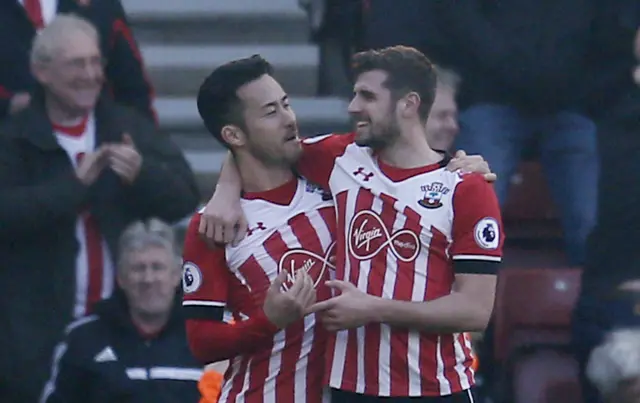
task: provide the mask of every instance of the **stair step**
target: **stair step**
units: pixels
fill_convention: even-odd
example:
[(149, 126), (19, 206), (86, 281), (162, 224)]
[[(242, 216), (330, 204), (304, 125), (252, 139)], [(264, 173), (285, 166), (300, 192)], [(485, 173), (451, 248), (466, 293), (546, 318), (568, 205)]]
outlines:
[(275, 67), (275, 76), (282, 84), (284, 88), (296, 95), (316, 95), (317, 75), (319, 59), (318, 49), (314, 46), (305, 45), (144, 45), (140, 48), (148, 73), (158, 94), (170, 94), (174, 96), (195, 96), (203, 80), (214, 68), (232, 60), (258, 54), (262, 55)]
[(304, 12), (298, 5), (298, 0), (271, 0), (267, 1), (245, 0), (190, 0), (182, 2), (174, 0), (123, 0), (123, 6), (131, 20), (156, 18), (175, 19), (201, 18), (202, 16), (213, 17), (223, 15), (256, 16), (266, 17), (276, 15), (288, 15), (296, 17), (304, 17)]
[[(347, 101), (337, 98), (318, 98), (292, 97), (291, 104), (295, 111), (301, 130), (306, 130), (307, 127), (320, 128), (318, 132), (335, 131), (341, 131), (348, 126)], [(160, 125), (163, 131), (184, 133), (188, 132), (201, 134), (206, 132), (200, 118), (197, 109), (195, 98), (191, 97), (158, 97), (155, 102), (155, 107), (157, 111)]]

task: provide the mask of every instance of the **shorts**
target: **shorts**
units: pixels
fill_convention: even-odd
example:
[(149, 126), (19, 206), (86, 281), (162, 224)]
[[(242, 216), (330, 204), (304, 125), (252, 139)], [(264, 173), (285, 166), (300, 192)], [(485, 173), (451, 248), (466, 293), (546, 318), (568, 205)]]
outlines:
[(331, 403), (417, 403), (480, 403), (476, 396), (473, 388), (461, 392), (450, 395), (444, 396), (418, 397), (381, 397), (354, 393), (331, 388)]

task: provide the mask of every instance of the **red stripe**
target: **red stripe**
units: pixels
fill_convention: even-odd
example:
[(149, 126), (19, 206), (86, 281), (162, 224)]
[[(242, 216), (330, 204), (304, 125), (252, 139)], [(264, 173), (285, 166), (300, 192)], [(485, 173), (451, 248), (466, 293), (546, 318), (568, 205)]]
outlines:
[[(449, 293), (450, 287), (452, 283), (452, 271), (451, 264), (447, 258), (445, 252), (448, 246), (448, 242), (446, 236), (441, 232), (432, 226), (429, 230), (432, 234), (432, 237), (428, 247), (429, 251), (427, 263), (427, 280), (424, 298), (426, 302), (443, 296)], [(438, 335), (422, 335), (421, 340), (420, 359), (419, 363), (422, 373), (422, 393), (425, 395), (440, 395), (440, 387), (437, 378), (437, 345)]]
[(465, 357), (463, 363), (465, 370), (464, 372), (470, 385), (474, 385), (475, 383), (474, 376), (471, 368), (473, 364), (473, 358), (471, 349), (466, 345), (466, 336), (462, 333), (458, 335), (458, 341), (462, 347)]
[[(374, 395), (378, 395), (380, 390), (380, 381), (379, 376), (380, 358), (381, 324), (371, 324), (366, 327), (365, 350), (365, 394)], [(392, 256), (389, 246), (385, 246), (371, 261), (371, 268), (368, 281), (367, 293), (371, 295), (382, 296), (388, 264), (388, 257)], [(385, 227), (392, 230), (397, 213), (394, 208), (395, 199), (388, 197), (381, 197), (382, 201), (382, 208), (380, 217)], [(393, 374), (393, 358), (392, 361), (391, 370)], [(389, 381), (385, 378), (384, 382)]]
[(272, 347), (261, 352), (250, 357), (250, 363), (247, 368), (249, 372), (249, 388), (245, 395), (245, 403), (262, 403), (264, 400), (264, 391), (265, 381), (268, 377), (269, 373), (269, 363), (272, 352)]
[[(348, 390), (353, 390), (357, 384), (358, 376), (358, 353), (365, 354), (364, 350), (367, 343), (367, 335), (369, 326), (365, 326), (364, 333), (364, 345), (359, 347), (357, 337), (357, 329), (350, 329), (348, 332), (348, 337), (345, 360), (345, 368), (343, 378), (343, 383), (350, 383), (352, 386), (345, 388)], [(368, 189), (359, 189), (356, 197), (354, 213), (371, 209), (374, 200), (374, 196)], [(350, 265), (349, 281), (357, 287), (360, 275), (360, 261), (348, 253)], [(367, 368), (363, 375), (366, 385), (366, 378)], [(377, 364), (373, 369), (377, 372)], [(347, 240), (347, 242), (352, 242), (352, 240)], [(363, 351), (359, 351), (361, 347)]]
[(130, 28), (123, 19), (116, 19), (112, 25), (112, 32), (110, 40), (110, 47), (113, 48), (116, 39), (119, 33), (123, 37), (129, 46), (135, 59), (138, 61), (143, 79), (148, 89), (148, 95), (150, 104), (149, 107), (157, 125), (158, 121), (157, 113), (153, 105), (153, 100), (155, 97), (155, 93), (154, 88), (149, 79), (146, 70), (143, 59), (137, 46), (132, 32)]
[[(321, 326), (316, 326), (314, 321), (313, 340), (311, 349), (308, 356), (307, 367), (303, 369), (306, 373), (306, 387), (307, 403), (316, 402), (320, 402), (322, 397), (324, 366), (324, 357), (326, 345), (326, 340), (328, 335), (325, 329)], [(303, 249), (314, 252), (320, 256), (325, 255), (317, 230), (307, 216), (301, 214), (288, 221), (294, 235), (297, 239)], [(329, 272), (327, 267), (319, 280), (317, 288), (317, 300), (321, 301), (330, 298), (331, 290), (323, 284), (329, 279)], [(323, 262), (316, 262), (316, 271), (320, 268)], [(301, 343), (304, 337), (304, 327), (302, 330)], [(323, 210), (334, 210), (331, 208), (326, 208)]]
[(24, 0), (24, 7), (27, 14), (32, 23), (36, 29), (40, 29), (44, 27), (44, 22), (42, 12), (41, 4), (40, 0)]
[(453, 334), (441, 335), (442, 344), (441, 342), (441, 348), (445, 369), (444, 373), (447, 380), (449, 381), (452, 393), (456, 393), (462, 390), (460, 378), (455, 368), (456, 364), (456, 359)]
[[(289, 325), (285, 330), (285, 344), (281, 353), (281, 364), (275, 381), (276, 393), (276, 401), (285, 403), (294, 402), (294, 390), (295, 368), (301, 349), (301, 338), (304, 331), (304, 322), (301, 320)], [(279, 232), (274, 232), (264, 244), (264, 247), (267, 253), (275, 262), (279, 262), (282, 256), (289, 248)]]
[(103, 258), (102, 238), (99, 229), (97, 221), (89, 212), (83, 213), (83, 221), (85, 232), (87, 250), (88, 264), (89, 269), (86, 313), (91, 313), (93, 308), (94, 304), (101, 300), (102, 296), (103, 270), (104, 263)]
[(248, 365), (249, 357), (242, 357), (238, 372), (236, 376), (231, 380), (232, 384), (230, 392), (228, 395), (227, 402), (235, 402), (237, 396), (243, 389), (244, 380), (246, 372), (248, 369)]
[(0, 86), (0, 99), (8, 99), (12, 98), (13, 95), (11, 91), (10, 91), (5, 87), (1, 85)]

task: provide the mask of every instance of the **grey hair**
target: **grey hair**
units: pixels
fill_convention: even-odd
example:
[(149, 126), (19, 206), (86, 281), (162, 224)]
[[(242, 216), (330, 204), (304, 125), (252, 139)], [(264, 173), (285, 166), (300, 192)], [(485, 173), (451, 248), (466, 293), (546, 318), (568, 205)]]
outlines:
[(444, 87), (449, 88), (455, 92), (457, 92), (459, 86), (462, 80), (460, 76), (456, 72), (452, 70), (436, 66), (437, 80), (438, 85)]
[(30, 56), (30, 60), (32, 64), (40, 64), (50, 62), (56, 54), (60, 52), (61, 48), (67, 45), (67, 39), (79, 33), (83, 33), (99, 42), (99, 35), (97, 30), (91, 22), (81, 17), (71, 14), (66, 14), (62, 13), (56, 15), (52, 22), (45, 26), (35, 37), (33, 41)]
[(137, 221), (128, 226), (122, 234), (119, 240), (119, 249), (118, 268), (126, 267), (126, 259), (129, 253), (142, 250), (148, 247), (160, 247), (165, 249), (171, 253), (176, 259), (176, 266), (179, 267), (179, 258), (176, 246), (176, 242), (174, 230), (171, 226), (156, 218), (152, 218), (146, 221)]
[(594, 349), (590, 356), (586, 370), (587, 377), (597, 388), (604, 396), (608, 397), (614, 394), (621, 382), (636, 378), (640, 378), (640, 328), (627, 328), (610, 332), (603, 343)]

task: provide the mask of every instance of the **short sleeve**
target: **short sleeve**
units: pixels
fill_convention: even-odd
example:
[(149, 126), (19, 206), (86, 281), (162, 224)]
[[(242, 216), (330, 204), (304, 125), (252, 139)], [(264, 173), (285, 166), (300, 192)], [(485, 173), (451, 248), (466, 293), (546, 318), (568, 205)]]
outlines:
[(229, 272), (227, 267), (224, 249), (220, 248), (211, 249), (199, 236), (198, 231), (201, 217), (199, 213), (192, 217), (186, 234), (183, 255), (183, 273), (182, 277), (183, 291), (183, 306), (186, 319), (206, 319), (219, 321), (223, 320), (228, 297), (229, 283)]
[(347, 134), (330, 134), (307, 138), (302, 141), (303, 152), (302, 156), (296, 165), (296, 169), (300, 175), (317, 184), (326, 189), (329, 189), (329, 180), (334, 167), (336, 158), (344, 154), (346, 147), (354, 141), (355, 133), (349, 133)]
[(483, 175), (473, 174), (465, 174), (455, 190), (453, 198), (453, 217), (452, 244), (450, 250), (456, 273), (494, 274), (501, 260), (504, 241), (504, 234), (499, 204), (493, 186), (485, 181)]

